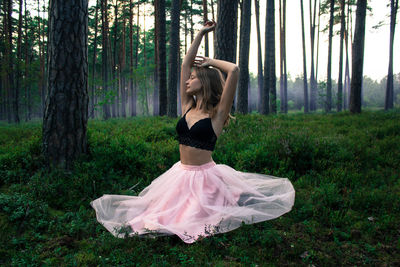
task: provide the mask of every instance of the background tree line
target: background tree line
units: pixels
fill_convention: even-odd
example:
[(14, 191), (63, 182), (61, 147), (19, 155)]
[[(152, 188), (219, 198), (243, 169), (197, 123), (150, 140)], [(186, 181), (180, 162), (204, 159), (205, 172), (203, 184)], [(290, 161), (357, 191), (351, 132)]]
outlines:
[[(285, 113), (296, 107), (308, 112), (320, 109), (327, 111), (349, 109), (352, 100), (355, 111), (361, 111), (361, 104), (389, 109), (399, 104), (399, 76), (393, 74), (393, 42), (399, 0), (382, 2), (391, 6), (390, 23), (390, 48), (388, 76), (373, 87), (379, 90), (373, 93), (366, 87), (377, 83), (365, 78), (361, 89), (361, 82), (356, 83), (351, 91), (352, 56), (364, 57), (356, 52), (362, 49), (360, 45), (355, 46), (357, 28), (362, 33), (366, 15), (355, 11), (368, 8), (361, 5), (367, 1), (343, 0), (309, 0), (309, 10), (301, 10), (303, 37), (303, 77), (294, 77), (292, 81), (286, 69), (286, 0), (267, 0), (265, 19), (259, 17), (259, 0), (223, 1), (207, 0), (156, 0), (152, 1), (138, 0), (92, 0), (88, 12), (88, 74), (89, 118), (104, 118), (143, 115), (163, 115), (176, 116), (180, 113), (178, 87), (180, 61), (194, 37), (196, 26), (208, 19), (218, 20), (218, 27), (214, 34), (214, 45), (207, 39), (204, 45), (204, 55), (209, 56), (212, 45), (215, 57), (236, 62), (242, 70), (235, 105), (237, 112), (245, 113), (255, 111), (266, 114), (279, 111)], [(0, 106), (0, 119), (10, 122), (28, 121), (35, 117), (42, 118), (44, 114), (48, 73), (48, 26), (49, 2), (41, 0), (6, 0), (1, 3), (0, 55), (1, 59)], [(258, 81), (256, 85), (250, 83), (248, 65), (252, 4), (255, 11), (258, 42)], [(318, 77), (320, 42), (320, 32), (329, 32), (327, 77)], [(340, 59), (332, 59), (332, 39), (336, 34), (340, 39)], [(290, 83), (297, 84), (299, 79), (303, 82), (303, 95), (291, 90)], [(339, 60), (339, 77), (332, 77), (332, 60)], [(321, 15), (330, 17), (328, 25), (321, 25)], [(260, 20), (265, 20), (265, 33), (260, 32)], [(366, 95), (376, 95), (377, 99), (365, 101)], [(311, 36), (305, 36), (304, 27), (309, 27)], [(280, 51), (279, 59), (274, 58), (276, 48)], [(309, 16), (309, 25), (304, 24), (304, 16)], [(305, 49), (305, 42), (310, 42), (310, 52)], [(279, 9), (279, 18), (275, 18), (274, 9)], [(275, 30), (279, 30), (279, 40), (275, 40)], [(357, 25), (356, 20), (363, 16), (364, 20)], [(265, 47), (261, 47), (261, 39), (265, 37)], [(274, 72), (279, 64), (279, 76)], [(295, 105), (287, 105), (290, 99)]]

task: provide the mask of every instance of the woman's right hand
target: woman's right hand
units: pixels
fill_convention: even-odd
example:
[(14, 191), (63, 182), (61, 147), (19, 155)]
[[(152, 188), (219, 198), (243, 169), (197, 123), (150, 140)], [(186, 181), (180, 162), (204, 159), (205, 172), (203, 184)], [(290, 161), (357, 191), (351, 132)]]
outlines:
[(215, 30), (216, 24), (216, 22), (214, 21), (207, 21), (204, 25), (200, 31), (200, 32), (204, 34), (209, 32)]

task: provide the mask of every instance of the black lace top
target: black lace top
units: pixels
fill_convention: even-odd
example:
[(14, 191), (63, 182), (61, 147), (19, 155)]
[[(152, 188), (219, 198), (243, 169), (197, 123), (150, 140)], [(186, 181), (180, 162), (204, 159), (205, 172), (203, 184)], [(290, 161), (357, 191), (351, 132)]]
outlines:
[(198, 120), (189, 130), (186, 120), (186, 115), (191, 108), (184, 114), (184, 115), (178, 122), (176, 126), (176, 130), (178, 134), (178, 139), (179, 143), (189, 146), (201, 149), (212, 151), (214, 150), (217, 139), (217, 137), (212, 127), (211, 118), (206, 118)]

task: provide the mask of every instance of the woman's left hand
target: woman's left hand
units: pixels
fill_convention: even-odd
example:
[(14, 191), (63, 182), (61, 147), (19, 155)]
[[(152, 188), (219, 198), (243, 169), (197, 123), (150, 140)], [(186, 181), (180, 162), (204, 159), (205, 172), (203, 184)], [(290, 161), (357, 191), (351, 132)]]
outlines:
[(196, 67), (207, 67), (211, 65), (211, 59), (207, 57), (200, 56), (196, 56), (195, 61), (194, 59), (193, 66)]

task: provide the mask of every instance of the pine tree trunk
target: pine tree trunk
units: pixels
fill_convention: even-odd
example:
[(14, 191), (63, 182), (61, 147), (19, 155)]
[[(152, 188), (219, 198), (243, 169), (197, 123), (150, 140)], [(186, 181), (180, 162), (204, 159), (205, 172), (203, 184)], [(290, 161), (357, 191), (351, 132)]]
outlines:
[(110, 118), (111, 117), (110, 110), (108, 95), (108, 27), (107, 4), (107, 0), (101, 0), (101, 5), (102, 11), (101, 9), (102, 17), (102, 56), (103, 88), (103, 101), (107, 101), (103, 105), (103, 118), (106, 120)]
[(251, 20), (251, 0), (243, 0), (241, 14), (240, 35), (239, 58), (239, 63), (240, 73), (239, 78), (238, 89), (237, 108), (238, 112), (244, 114), (248, 113), (248, 107), (249, 75), (249, 54), (250, 42)]
[(20, 122), (19, 113), (19, 101), (20, 83), (22, 79), (21, 70), (20, 65), (21, 67), (22, 61), (21, 51), (22, 35), (22, 12), (23, 0), (19, 0), (19, 14), (18, 27), (17, 48), (17, 52), (16, 73), (16, 81), (14, 105), (14, 114), (15, 112), (14, 119), (15, 117), (14, 121), (18, 123)]
[(258, 82), (258, 92), (257, 109), (260, 114), (261, 112), (261, 105), (263, 85), (263, 73), (262, 58), (261, 37), (260, 31), (259, 14), (259, 0), (255, 0), (255, 5), (256, 21), (257, 37), (258, 57), (258, 72), (257, 76)]
[[(269, 114), (271, 110), (271, 112), (276, 112), (276, 86), (275, 63), (275, 44), (274, 13), (274, 0), (267, 0), (266, 14), (265, 41), (265, 51), (264, 74), (264, 86), (262, 100), (262, 114)], [(270, 98), (270, 93), (271, 95), (271, 101)]]
[[(130, 12), (129, 23), (129, 38), (130, 42), (129, 47), (129, 55), (130, 59), (129, 70), (129, 78), (130, 104), (129, 103), (130, 110), (130, 116), (136, 116), (136, 106), (133, 105), (136, 104), (135, 99), (135, 94), (133, 76), (133, 24), (133, 5), (132, 0), (130, 0), (129, 8)], [(137, 29), (139, 27), (138, 26), (139, 22), (137, 25)], [(138, 17), (139, 15), (139, 11), (137, 15)]]
[(157, 52), (158, 58), (157, 57), (158, 65), (158, 71), (159, 93), (159, 115), (162, 116), (167, 114), (167, 94), (166, 71), (166, 19), (165, 4), (165, 0), (154, 0), (157, 7), (156, 21), (158, 29), (157, 43), (158, 53)]
[(215, 58), (231, 62), (235, 62), (236, 47), (235, 28), (232, 23), (236, 24), (238, 8), (237, 1), (225, 0), (219, 0), (218, 4), (217, 17), (218, 22), (216, 28), (215, 51)]
[(118, 74), (119, 70), (117, 70), (117, 53), (118, 49), (117, 44), (118, 20), (118, 5), (117, 7), (118, 0), (116, 0), (116, 2), (114, 8), (114, 36), (112, 54), (113, 54), (112, 61), (112, 69), (111, 71), (113, 83), (112, 84), (113, 90), (115, 93), (115, 98), (112, 105), (112, 118), (119, 117), (119, 97), (120, 93), (119, 88), (119, 79)]
[(126, 118), (126, 94), (127, 96), (126, 89), (125, 75), (126, 71), (126, 42), (125, 38), (126, 34), (126, 23), (125, 16), (123, 16), (122, 19), (122, 24), (123, 28), (122, 33), (122, 47), (120, 51), (120, 69), (119, 67), (120, 72), (119, 72), (121, 88), (121, 116), (125, 118)]
[(30, 65), (29, 58), (29, 54), (30, 48), (28, 44), (28, 30), (27, 13), (26, 0), (24, 2), (24, 21), (25, 33), (24, 37), (25, 47), (25, 62), (24, 66), (25, 86), (25, 91), (26, 111), (26, 116), (25, 121), (30, 121), (31, 119), (31, 103), (30, 92), (31, 88), (30, 87), (30, 83), (26, 82), (29, 80), (29, 76), (28, 67)]
[(393, 76), (393, 47), (395, 30), (396, 22), (396, 16), (398, 8), (398, 0), (391, 0), (391, 12), (390, 33), (389, 64), (388, 70), (387, 81), (385, 99), (385, 110), (391, 109), (393, 108), (394, 100)]
[(304, 100), (304, 113), (308, 113), (309, 109), (308, 96), (308, 89), (307, 74), (306, 55), (305, 33), (304, 21), (304, 17), (303, 0), (300, 0), (301, 6), (301, 12), (302, 30), (302, 34), (303, 54), (303, 80)]
[(355, 31), (354, 40), (352, 50), (352, 67), (350, 101), (350, 113), (361, 113), (361, 93), (363, 74), (364, 47), (365, 35), (365, 25), (366, 11), (367, 1), (363, 0), (357, 0), (357, 7), (356, 16)]
[(91, 93), (91, 99), (89, 107), (90, 107), (90, 111), (89, 114), (90, 118), (94, 119), (95, 115), (94, 113), (95, 97), (94, 93), (95, 89), (95, 83), (96, 67), (97, 47), (97, 38), (98, 26), (97, 28), (98, 20), (98, 0), (96, 0), (95, 15), (95, 25), (94, 44), (94, 48), (92, 66), (92, 74)]
[(312, 5), (312, 0), (309, 1), (310, 15), (310, 28), (311, 50), (311, 60), (310, 65), (311, 63), (310, 86), (310, 111), (315, 111), (316, 109), (316, 100), (317, 88), (317, 84), (315, 76), (314, 51), (315, 53), (315, 38), (316, 20), (317, 0), (314, 0), (314, 5)]
[(332, 83), (331, 76), (332, 48), (333, 29), (334, 19), (334, 0), (330, 0), (330, 12), (329, 29), (329, 33), (328, 52), (328, 56), (327, 77), (327, 92), (325, 110), (326, 112), (330, 112), (332, 107)]
[[(203, 0), (203, 19), (204, 25), (208, 20), (208, 13), (207, 4), (207, 0)], [(209, 57), (209, 47), (208, 36), (206, 33), (204, 41), (205, 43), (205, 57)]]
[[(9, 0), (7, 8), (8, 8), (7, 14), (8, 18), (7, 29), (8, 44), (7, 42), (8, 48), (8, 54), (9, 52), (8, 59), (8, 70), (7, 68), (8, 77), (9, 93), (10, 91), (9, 98), (9, 103), (12, 104), (12, 121), (16, 123), (19, 123), (19, 117), (17, 113), (18, 111), (17, 103), (16, 99), (17, 95), (17, 90), (18, 90), (14, 85), (14, 64), (12, 52), (13, 45), (12, 36), (12, 13), (13, 9), (11, 0)], [(9, 122), (11, 122), (11, 118), (9, 115)]]
[[(88, 110), (88, 57), (87, 53), (88, 47), (87, 39), (88, 27), (88, 0), (82, 0), (65, 1), (61, 0), (51, 0), (49, 20), (50, 18), (49, 38), (48, 93), (44, 118), (43, 123), (43, 149), (45, 158), (49, 166), (55, 166), (67, 169), (72, 169), (74, 160), (82, 153), (87, 153), (88, 149), (87, 138), (86, 134), (87, 130)], [(69, 58), (74, 60), (67, 60)]]
[(340, 38), (339, 69), (338, 85), (337, 104), (337, 112), (338, 112), (342, 111), (343, 95), (343, 44), (344, 40), (345, 24), (345, 2), (346, 1), (342, 0), (340, 1), (341, 9), (341, 23)]
[(170, 40), (169, 63), (168, 94), (167, 102), (168, 108), (167, 112), (169, 117), (177, 117), (177, 98), (178, 72), (177, 72), (179, 61), (179, 39), (180, 17), (180, 5), (179, 0), (172, 0), (171, 13), (171, 19)]

